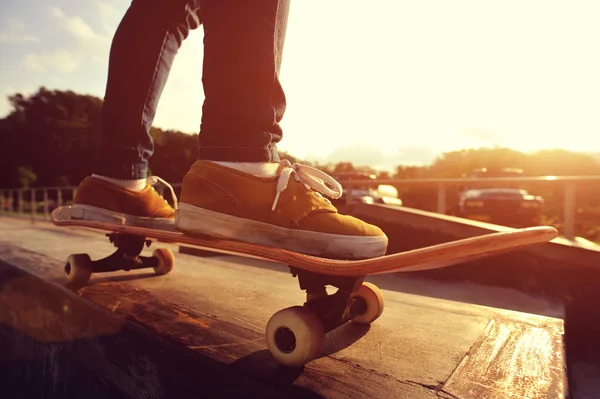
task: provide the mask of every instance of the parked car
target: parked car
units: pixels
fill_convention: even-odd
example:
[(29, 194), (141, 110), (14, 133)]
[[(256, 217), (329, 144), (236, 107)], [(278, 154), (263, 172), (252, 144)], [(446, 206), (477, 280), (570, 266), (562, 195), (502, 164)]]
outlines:
[[(402, 206), (402, 201), (398, 196), (398, 192), (396, 188), (390, 185), (381, 185), (376, 182), (376, 176), (372, 174), (356, 172), (350, 173), (341, 173), (332, 175), (342, 186), (343, 191), (341, 198), (331, 201), (336, 206), (355, 203), (382, 204)], [(353, 180), (370, 180), (374, 182), (358, 186), (347, 187), (344, 183)]]
[[(523, 227), (539, 225), (543, 208), (544, 200), (541, 196), (532, 195), (523, 189), (515, 188), (496, 188), (492, 187), (480, 188), (466, 188), (460, 193), (458, 206), (459, 216), (470, 219), (513, 227)], [(519, 169), (503, 169), (489, 172), (486, 168), (472, 172), (466, 176), (475, 178), (490, 177), (519, 177), (523, 175), (523, 171)]]

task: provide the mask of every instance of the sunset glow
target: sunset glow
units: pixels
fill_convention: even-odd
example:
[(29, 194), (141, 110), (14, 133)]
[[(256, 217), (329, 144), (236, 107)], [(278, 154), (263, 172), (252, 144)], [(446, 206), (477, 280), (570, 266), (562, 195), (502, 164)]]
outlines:
[[(596, 1), (422, 1), (381, 0), (366, 8), (361, 1), (292, 1), (281, 79), (288, 98), (288, 110), (283, 122), (284, 136), (281, 149), (308, 160), (333, 161), (347, 160), (385, 168), (401, 163), (413, 164), (428, 163), (440, 152), (461, 148), (500, 145), (527, 152), (549, 147), (600, 153), (600, 73), (598, 51), (600, 3)], [(57, 1), (52, 6), (37, 0), (38, 7), (11, 0), (1, 6), (0, 48), (4, 62), (0, 65), (0, 91), (3, 96), (17, 92), (33, 93), (41, 86), (103, 96), (110, 39), (129, 3), (115, 0)], [(197, 133), (203, 98), (201, 80), (202, 54), (202, 30), (194, 31), (184, 44), (166, 88), (155, 123), (159, 127)], [(7, 102), (0, 103), (1, 115), (9, 111)]]

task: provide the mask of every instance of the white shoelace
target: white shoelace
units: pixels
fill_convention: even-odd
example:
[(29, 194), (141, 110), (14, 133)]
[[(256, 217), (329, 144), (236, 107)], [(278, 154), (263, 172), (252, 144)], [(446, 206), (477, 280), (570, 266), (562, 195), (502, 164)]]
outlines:
[[(318, 196), (330, 203), (328, 199), (324, 198), (322, 194), (327, 195), (335, 199), (340, 198), (342, 194), (342, 187), (335, 179), (324, 172), (312, 167), (296, 163), (292, 165), (287, 159), (280, 162), (283, 166), (276, 188), (276, 195), (272, 207), (272, 211), (274, 211), (281, 193), (287, 188), (290, 177), (293, 177), (295, 181), (303, 183), (306, 189), (313, 189)], [(334, 189), (329, 188), (325, 183), (329, 183)]]
[[(152, 186), (160, 182), (162, 184), (167, 188), (168, 188), (172, 197), (174, 203), (173, 206), (174, 209), (177, 209), (177, 205), (178, 201), (176, 195), (172, 186), (167, 182), (163, 179), (157, 176), (151, 176), (146, 179), (146, 180), (148, 184)], [(167, 202), (166, 199), (165, 202)]]

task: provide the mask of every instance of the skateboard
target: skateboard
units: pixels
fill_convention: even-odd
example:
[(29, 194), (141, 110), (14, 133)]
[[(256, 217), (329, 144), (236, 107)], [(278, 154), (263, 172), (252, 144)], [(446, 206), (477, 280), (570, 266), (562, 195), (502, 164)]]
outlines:
[[(306, 302), (301, 306), (295, 306), (279, 311), (272, 316), (267, 324), (265, 333), (268, 350), (276, 361), (285, 366), (300, 367), (318, 357), (323, 349), (325, 334), (350, 321), (357, 324), (370, 324), (380, 317), (384, 309), (384, 298), (378, 287), (364, 280), (368, 275), (420, 271), (446, 267), (488, 257), (539, 243), (547, 242), (557, 237), (557, 230), (551, 227), (534, 227), (487, 234), (432, 246), (368, 259), (350, 260), (332, 259), (303, 254), (279, 248), (204, 236), (192, 236), (173, 230), (121, 225), (73, 218), (69, 205), (55, 209), (51, 215), (52, 222), (59, 226), (77, 226), (104, 231), (116, 249), (110, 256), (94, 261), (86, 254), (73, 254), (68, 257), (65, 267), (67, 284), (71, 286), (81, 286), (87, 283), (93, 273), (152, 268), (158, 274), (167, 274), (173, 269), (175, 261), (172, 251), (167, 248), (158, 248), (149, 256), (141, 256), (142, 250), (153, 242), (178, 243), (210, 251), (283, 263), (288, 265), (293, 277), (298, 278), (300, 289), (306, 291)], [(326, 286), (338, 288), (334, 294), (328, 294)]]

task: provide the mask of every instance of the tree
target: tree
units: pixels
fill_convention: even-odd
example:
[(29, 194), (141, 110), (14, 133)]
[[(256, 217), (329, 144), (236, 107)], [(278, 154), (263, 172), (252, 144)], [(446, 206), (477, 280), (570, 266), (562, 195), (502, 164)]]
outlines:
[(20, 184), (20, 188), (24, 188), (25, 189), (29, 188), (31, 184), (36, 182), (37, 180), (37, 175), (28, 167), (22, 166), (18, 168), (17, 172), (18, 176), (18, 180)]
[(356, 171), (352, 163), (350, 162), (341, 162), (337, 164), (336, 164), (334, 168), (333, 169), (333, 173), (339, 174), (342, 173), (349, 173), (354, 172)]
[[(79, 95), (72, 92), (51, 91), (42, 87), (38, 92), (30, 96), (16, 94), (9, 97), (13, 110), (6, 118), (0, 121), (0, 138), (4, 144), (0, 148), (0, 166), (5, 170), (17, 172), (20, 165), (26, 164), (37, 173), (37, 183), (43, 185), (55, 185), (57, 176), (65, 176), (71, 181), (78, 181), (91, 172), (95, 150), (99, 142), (99, 119), (102, 101), (94, 97)], [(10, 187), (21, 183), (7, 173), (0, 177), (1, 186)]]
[(512, 149), (495, 147), (490, 148), (466, 149), (444, 153), (436, 159), (430, 167), (428, 173), (432, 177), (461, 177), (462, 174), (470, 172), (476, 169), (487, 168), (501, 168), (514, 167), (526, 169), (527, 161), (527, 155)]
[(401, 165), (396, 167), (396, 172), (394, 177), (398, 179), (410, 179), (423, 178), (427, 171), (427, 167), (415, 166), (403, 166)]
[(390, 173), (387, 171), (382, 171), (377, 174), (377, 179), (384, 180), (392, 179), (391, 178)]

